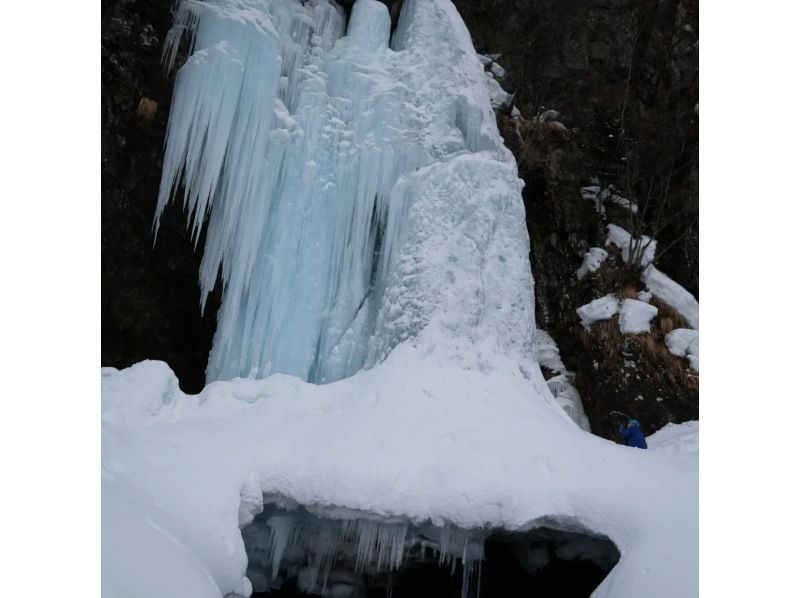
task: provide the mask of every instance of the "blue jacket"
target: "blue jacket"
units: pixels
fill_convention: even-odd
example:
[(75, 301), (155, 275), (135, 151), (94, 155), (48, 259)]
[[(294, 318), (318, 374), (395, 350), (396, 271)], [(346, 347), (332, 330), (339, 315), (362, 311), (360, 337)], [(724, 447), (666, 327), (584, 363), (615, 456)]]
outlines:
[(647, 444), (644, 435), (639, 426), (634, 425), (629, 428), (624, 426), (620, 428), (620, 433), (626, 445), (629, 446), (643, 449), (647, 449)]

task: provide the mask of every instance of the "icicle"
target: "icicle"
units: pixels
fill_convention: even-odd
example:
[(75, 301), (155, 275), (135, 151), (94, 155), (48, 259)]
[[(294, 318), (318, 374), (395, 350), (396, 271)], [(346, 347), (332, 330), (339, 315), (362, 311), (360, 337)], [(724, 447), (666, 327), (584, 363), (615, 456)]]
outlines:
[[(187, 0), (181, 3), (164, 48), (164, 64), (173, 66), (182, 39), (190, 39), (190, 57), (178, 72), (168, 126), (163, 170), (154, 227), (167, 203), (182, 189), (182, 201), (195, 243), (208, 221), (200, 278), (202, 309), (221, 272), (223, 297), (207, 373), (207, 381), (282, 371), (317, 383), (337, 380), (380, 361), (394, 345), (417, 334), (429, 320), (444, 279), (424, 280), (419, 272), (439, 268), (423, 263), (437, 256), (430, 251), (408, 255), (419, 231), (408, 222), (423, 203), (441, 196), (443, 215), (470, 203), (465, 194), (495, 193), (490, 214), (471, 215), (500, 237), (525, 240), (524, 219), (507, 235), (507, 203), (516, 201), (521, 212), (520, 187), (512, 161), (499, 136), (485, 85), (485, 74), (457, 12), (448, 0), (406, 0), (389, 50), (391, 20), (386, 6), (376, 0), (359, 0), (354, 4), (346, 36), (344, 12), (333, 0)], [(511, 298), (510, 305), (529, 305), (531, 290), (524, 249), (513, 267), (525, 267), (526, 279), (498, 270), (498, 275), (513, 281), (524, 303)], [(487, 330), (497, 330), (497, 307), (487, 304), (462, 319), (468, 331), (475, 330), (474, 320), (487, 320)], [(482, 182), (478, 187), (453, 165), (464, 155), (475, 155)], [(429, 223), (461, 230), (458, 219), (428, 219)], [(507, 326), (517, 347), (526, 331)], [(483, 268), (484, 256), (477, 255), (463, 267)], [(525, 314), (514, 314), (513, 322), (534, 321)], [(469, 279), (486, 283), (486, 276), (469, 273)], [(403, 293), (417, 295), (416, 303), (407, 301)], [(448, 184), (447, 188), (432, 186), (432, 180)]]

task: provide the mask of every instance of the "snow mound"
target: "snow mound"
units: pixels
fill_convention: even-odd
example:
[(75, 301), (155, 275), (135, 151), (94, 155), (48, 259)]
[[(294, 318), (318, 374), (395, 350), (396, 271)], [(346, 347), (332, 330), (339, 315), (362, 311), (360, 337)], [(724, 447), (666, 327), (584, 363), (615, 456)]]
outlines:
[(588, 274), (597, 271), (608, 256), (608, 252), (599, 247), (592, 247), (589, 251), (584, 254), (583, 263), (576, 273), (578, 279), (581, 280)]
[(670, 332), (665, 339), (666, 344), (670, 352), (675, 355), (688, 358), (690, 365), (695, 371), (699, 371), (699, 331), (691, 329), (677, 329)]
[(684, 318), (689, 326), (694, 329), (699, 329), (699, 302), (687, 290), (651, 264), (643, 273), (642, 278), (652, 294), (671, 306)]
[(685, 461), (696, 466), (699, 455), (699, 421), (689, 421), (679, 424), (670, 423), (647, 438), (649, 450), (665, 454)]
[(605, 213), (604, 203), (609, 202), (630, 211), (633, 215), (638, 213), (638, 205), (634, 202), (618, 194), (613, 187), (603, 187), (597, 183), (592, 185), (581, 188), (581, 195), (584, 200), (595, 202), (595, 208), (598, 213)]
[(619, 313), (619, 326), (621, 334), (637, 334), (650, 332), (650, 321), (658, 314), (658, 309), (654, 306), (642, 301), (633, 299), (625, 299), (622, 303)]
[[(247, 558), (240, 530), (261, 510), (262, 500), (281, 496), (333, 519), (347, 512), (368, 513), (376, 521), (404, 521), (471, 528), (498, 528), (521, 531), (544, 524), (606, 536), (619, 548), (622, 558), (592, 596), (596, 598), (670, 598), (697, 595), (697, 474), (672, 454), (677, 449), (635, 451), (584, 432), (551, 400), (542, 379), (527, 379), (514, 362), (499, 360), (491, 373), (462, 367), (449, 360), (447, 349), (421, 350), (404, 342), (375, 368), (321, 387), (279, 373), (266, 379), (212, 383), (199, 395), (176, 394), (155, 413), (148, 407), (161, 400), (165, 366), (157, 363), (139, 364), (135, 378), (129, 370), (105, 373), (102, 434), (103, 586), (123, 595), (131, 588), (153, 598), (181, 595), (206, 596), (234, 593), (249, 596), (250, 583), (245, 576)], [(135, 414), (123, 406), (123, 398), (137, 391), (137, 379), (150, 376), (153, 397)]]
[(592, 324), (597, 321), (610, 319), (619, 309), (619, 300), (614, 294), (608, 294), (580, 307), (576, 310), (584, 328), (589, 329)]

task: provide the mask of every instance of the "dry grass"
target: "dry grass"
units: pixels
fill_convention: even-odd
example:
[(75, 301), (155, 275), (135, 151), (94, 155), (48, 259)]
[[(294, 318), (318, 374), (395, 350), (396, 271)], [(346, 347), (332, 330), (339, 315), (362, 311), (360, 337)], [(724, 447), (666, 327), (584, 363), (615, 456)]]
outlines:
[(688, 325), (683, 317), (671, 306), (656, 297), (652, 297), (650, 301), (651, 304), (659, 309), (658, 317), (662, 319), (667, 319), (671, 320), (672, 326), (669, 331), (680, 328), (688, 328)]
[[(688, 359), (671, 354), (665, 343), (665, 336), (677, 327), (685, 327), (685, 322), (675, 310), (663, 302), (653, 298), (650, 302), (660, 310), (649, 334), (627, 335), (621, 333), (619, 327), (619, 315), (614, 315), (610, 319), (596, 322), (586, 334), (595, 334), (604, 340), (604, 344), (613, 355), (622, 356), (627, 343), (637, 343), (643, 356), (653, 363), (660, 364), (665, 377), (673, 384), (682, 386), (689, 389), (698, 389), (700, 376), (689, 368)], [(619, 294), (625, 298), (632, 298), (636, 296), (636, 286), (626, 285)]]
[(621, 299), (638, 299), (638, 291), (636, 287), (630, 284), (626, 284), (623, 288), (621, 294)]

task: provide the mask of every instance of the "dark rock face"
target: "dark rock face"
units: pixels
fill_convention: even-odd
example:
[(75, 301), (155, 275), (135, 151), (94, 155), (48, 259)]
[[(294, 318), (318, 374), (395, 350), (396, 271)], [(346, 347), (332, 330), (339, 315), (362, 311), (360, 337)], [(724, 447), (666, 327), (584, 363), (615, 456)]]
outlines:
[[(646, 435), (669, 423), (698, 418), (698, 381), (684, 360), (668, 353), (663, 342), (664, 333), (678, 326), (677, 317), (664, 305), (653, 323), (653, 335), (620, 335), (616, 317), (584, 331), (575, 311), (579, 306), (604, 295), (643, 288), (638, 275), (613, 255), (597, 275), (578, 281), (576, 273), (588, 248), (604, 245), (608, 222), (658, 238), (658, 267), (698, 297), (697, 160), (698, 43), (697, 2), (690, 0), (509, 0), (481, 1), (454, 0), (469, 29), (478, 52), (497, 55), (507, 74), (501, 81), (527, 120), (520, 126), (507, 114), (499, 115), (499, 127), (516, 158), (526, 186), (523, 193), (531, 242), (531, 261), (536, 283), (536, 325), (549, 331), (558, 344), (566, 367), (576, 373), (575, 381), (594, 432), (613, 439), (615, 427), (607, 414), (614, 409), (640, 418)], [(595, 176), (604, 185), (613, 185), (625, 196), (639, 201), (643, 218), (634, 220), (627, 211), (609, 205), (605, 215), (597, 214), (593, 203), (582, 199), (580, 189)], [(540, 125), (535, 118), (547, 109), (557, 110), (564, 129)]]
[(219, 302), (218, 293), (210, 298), (204, 317), (200, 315), (197, 275), (202, 252), (193, 249), (180, 208), (172, 205), (165, 213), (155, 248), (152, 225), (161, 173), (164, 135), (173, 83), (163, 71), (160, 61), (164, 36), (171, 24), (170, 2), (158, 0), (105, 0), (102, 4), (102, 236), (102, 366), (126, 367), (142, 359), (162, 359), (174, 369), (185, 391), (194, 392), (201, 390)]

